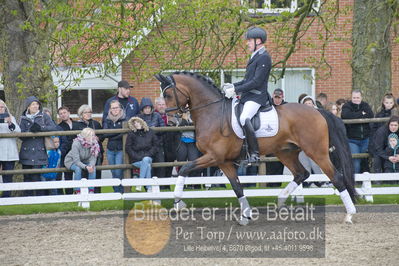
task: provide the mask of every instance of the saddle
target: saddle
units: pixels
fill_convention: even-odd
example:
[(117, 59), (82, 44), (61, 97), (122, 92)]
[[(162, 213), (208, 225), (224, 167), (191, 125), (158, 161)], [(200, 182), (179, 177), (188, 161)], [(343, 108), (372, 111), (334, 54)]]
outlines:
[[(272, 106), (269, 100), (265, 106), (261, 106), (255, 115), (251, 120), (251, 123), (254, 129), (254, 131), (257, 131), (260, 127), (261, 126), (260, 115), (261, 112), (267, 112), (271, 110), (272, 110)], [(240, 116), (242, 112), (244, 105), (244, 103), (240, 102), (235, 106), (235, 110), (234, 111), (239, 125), (242, 127), (240, 123)]]

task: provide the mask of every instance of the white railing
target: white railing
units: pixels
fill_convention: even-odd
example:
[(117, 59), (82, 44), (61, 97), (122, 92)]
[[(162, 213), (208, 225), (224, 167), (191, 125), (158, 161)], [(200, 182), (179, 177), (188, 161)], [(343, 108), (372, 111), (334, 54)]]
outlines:
[[(160, 192), (159, 186), (164, 185), (174, 185), (177, 178), (163, 178), (159, 179), (155, 177), (151, 179), (107, 179), (91, 180), (83, 179), (79, 181), (28, 182), (16, 183), (0, 183), (0, 191), (13, 191), (63, 188), (80, 188), (80, 194), (70, 195), (42, 196), (0, 198), (0, 205), (14, 205), (73, 202), (77, 202), (84, 208), (90, 208), (90, 201), (121, 200), (119, 199), (132, 200), (149, 200), (174, 199), (173, 192)], [(399, 185), (386, 187), (372, 187), (372, 181), (399, 181), (399, 173), (372, 174), (368, 173), (357, 174), (355, 180), (362, 182), (361, 188), (357, 188), (358, 194), (364, 197), (368, 202), (373, 202), (373, 195), (380, 195), (399, 194)], [(88, 187), (120, 186), (152, 186), (152, 192), (109, 193), (89, 194)], [(193, 191), (187, 190), (183, 192), (183, 198), (218, 198), (235, 197), (234, 190), (209, 190)], [(317, 196), (334, 195), (339, 195), (338, 191), (333, 188), (324, 187), (318, 188), (304, 188), (300, 185), (292, 195), (296, 197), (298, 201), (303, 201), (303, 196), (308, 196), (313, 195)], [(241, 183), (264, 183), (289, 182), (293, 179), (291, 175), (277, 175), (271, 176), (261, 175), (259, 176), (240, 176)], [(206, 185), (217, 184), (228, 184), (229, 182), (225, 176), (217, 177), (187, 177), (185, 184), (202, 184)], [(244, 194), (249, 197), (256, 196), (277, 196), (282, 189), (276, 188), (274, 189), (244, 189)], [(326, 176), (322, 174), (312, 175), (305, 182), (325, 182), (330, 180)]]

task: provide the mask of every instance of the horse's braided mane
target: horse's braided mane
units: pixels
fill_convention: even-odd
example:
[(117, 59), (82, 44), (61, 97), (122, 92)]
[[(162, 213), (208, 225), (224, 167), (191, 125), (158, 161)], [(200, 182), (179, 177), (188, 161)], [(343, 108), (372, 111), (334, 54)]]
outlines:
[(189, 75), (198, 80), (202, 83), (205, 87), (210, 88), (217, 93), (217, 94), (222, 96), (222, 94), (220, 90), (210, 78), (201, 74), (187, 71), (178, 71), (173, 73), (173, 74), (180, 75)]

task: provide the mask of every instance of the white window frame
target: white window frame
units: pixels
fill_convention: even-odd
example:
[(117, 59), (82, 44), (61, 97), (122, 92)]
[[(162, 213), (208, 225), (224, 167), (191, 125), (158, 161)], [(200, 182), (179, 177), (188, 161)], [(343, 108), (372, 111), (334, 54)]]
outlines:
[[(88, 95), (88, 101), (87, 103), (83, 103), (81, 104), (86, 104), (90, 106), (90, 108), (93, 108), (92, 101), (92, 91), (95, 90), (101, 90), (116, 89), (114, 88), (86, 88), (75, 87), (70, 89), (71, 90), (78, 90), (87, 91)], [(62, 91), (59, 87), (58, 92), (58, 103), (57, 101), (58, 108), (62, 106)], [(102, 113), (93, 113), (92, 116), (94, 118), (98, 118), (102, 117)], [(78, 115), (73, 113), (71, 113), (70, 117), (73, 118), (78, 118)]]
[[(298, 0), (291, 0), (291, 4), (290, 7), (284, 8), (271, 8), (271, 0), (263, 0), (264, 4), (263, 3), (264, 8), (255, 8), (257, 9), (250, 8), (248, 9), (249, 13), (253, 13), (254, 14), (258, 13), (271, 14), (278, 14), (284, 12), (288, 12), (292, 13), (296, 11), (298, 6)], [(320, 7), (321, 0), (318, 0), (314, 7), (318, 11)], [(241, 0), (241, 4), (245, 4), (249, 2), (246, 0)]]
[[(286, 68), (286, 72), (289, 71), (310, 71), (311, 75), (311, 95), (309, 95), (315, 99), (316, 93), (315, 70), (314, 68), (306, 67), (300, 67), (296, 68)], [(245, 73), (246, 70), (242, 68), (238, 68), (240, 69), (225, 70), (221, 70), (221, 76), (220, 81), (221, 79), (221, 85), (225, 84), (224, 83), (224, 72), (233, 72), (231, 73), (238, 72)], [(284, 90), (283, 91), (286, 96), (286, 90), (290, 88), (286, 88), (286, 77), (281, 78), (281, 85), (280, 89)], [(277, 71), (281, 71), (281, 68), (275, 68), (272, 70)], [(271, 94), (274, 92), (269, 89), (269, 93)], [(293, 102), (297, 102), (295, 101), (290, 101)], [(270, 83), (270, 78), (269, 81)]]
[[(88, 104), (93, 109), (92, 94), (93, 90), (105, 90), (114, 89), (117, 93), (117, 82), (122, 79), (122, 72), (120, 67), (116, 73), (110, 74), (107, 76), (100, 76), (101, 71), (90, 73), (88, 72), (79, 77), (80, 79), (80, 84), (68, 88), (68, 90), (87, 90), (88, 96), (88, 102), (83, 104)], [(59, 69), (58, 75), (53, 74), (53, 79), (56, 86), (58, 87), (57, 92), (58, 98), (57, 103), (58, 109), (62, 104), (62, 96), (63, 88), (59, 84), (59, 80), (65, 80), (65, 76), (67, 76), (68, 70)], [(102, 118), (102, 113), (93, 113), (92, 118)], [(78, 118), (78, 114), (71, 114), (70, 117), (73, 118)]]
[[(310, 67), (294, 67), (290, 68), (286, 68), (286, 72), (291, 71), (310, 71), (311, 79), (311, 95), (309, 95), (315, 99), (316, 93), (316, 81), (315, 83), (316, 74), (315, 69)], [(246, 69), (244, 68), (239, 68), (237, 69), (222, 69), (220, 70), (220, 74), (221, 88), (225, 82), (225, 72), (228, 72), (233, 74), (236, 73), (240, 73), (243, 75), (239, 75), (243, 77), (245, 73)], [(280, 90), (281, 88), (284, 92), (286, 96), (287, 95), (286, 91), (287, 89), (291, 89), (292, 90), (294, 88), (286, 88), (286, 77), (281, 78), (281, 85)], [(177, 71), (184, 71), (183, 69), (179, 70), (174, 70), (170, 69), (162, 72), (162, 74), (167, 75), (169, 75)], [(189, 70), (185, 69), (185, 71), (196, 72), (198, 71), (203, 72), (207, 72), (207, 70)], [(272, 70), (277, 71), (281, 71), (281, 68), (275, 68)], [(269, 93), (272, 94), (273, 92), (269, 87)], [(297, 102), (297, 100), (293, 100), (289, 102)], [(237, 82), (242, 79), (237, 80), (233, 81), (233, 82)], [(270, 78), (269, 81), (270, 83)]]

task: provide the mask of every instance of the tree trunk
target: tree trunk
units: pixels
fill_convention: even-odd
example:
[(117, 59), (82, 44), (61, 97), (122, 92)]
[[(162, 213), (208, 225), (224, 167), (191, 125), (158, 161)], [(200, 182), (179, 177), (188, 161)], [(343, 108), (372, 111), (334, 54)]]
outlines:
[(352, 38), (353, 45), (352, 66), (353, 74), (352, 78), (353, 82), (353, 89), (359, 89), (363, 92), (364, 100), (368, 102), (374, 109), (381, 105), (381, 101), (384, 94), (391, 91), (391, 54), (390, 31), (392, 20), (393, 12), (386, 0), (354, 0), (354, 14)]
[[(18, 119), (25, 109), (24, 102), (25, 98), (32, 95), (36, 96), (40, 99), (46, 101), (54, 90), (50, 65), (48, 44), (49, 34), (47, 34), (45, 25), (35, 26), (35, 14), (37, 6), (33, 6), (36, 1), (27, 1), (3, 0), (0, 9), (1, 55), (3, 66), (3, 79), (6, 101), (11, 113)], [(54, 103), (53, 99), (50, 103)]]

